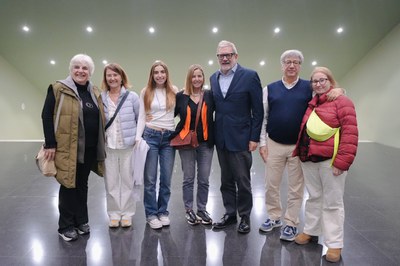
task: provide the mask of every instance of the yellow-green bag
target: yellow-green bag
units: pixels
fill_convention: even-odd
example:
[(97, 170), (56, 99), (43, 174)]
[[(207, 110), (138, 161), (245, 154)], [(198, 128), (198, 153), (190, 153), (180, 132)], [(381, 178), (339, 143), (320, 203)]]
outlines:
[(309, 136), (314, 140), (319, 141), (325, 141), (332, 137), (334, 134), (334, 152), (332, 158), (331, 167), (337, 154), (338, 150), (340, 135), (339, 136), (340, 128), (333, 128), (331, 127), (321, 120), (314, 110), (313, 110), (309, 117), (309, 118), (306, 124), (306, 131)]

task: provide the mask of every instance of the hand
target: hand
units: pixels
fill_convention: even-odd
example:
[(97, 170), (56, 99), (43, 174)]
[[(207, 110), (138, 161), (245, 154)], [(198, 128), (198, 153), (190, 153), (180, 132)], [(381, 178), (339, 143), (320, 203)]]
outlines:
[(258, 143), (257, 142), (249, 141), (249, 151), (251, 151), (251, 152), (255, 150), (256, 150), (256, 149), (258, 145)]
[(49, 161), (53, 161), (55, 158), (55, 154), (56, 150), (55, 148), (51, 148), (49, 149), (44, 149), (45, 154), (44, 155), (46, 160)]
[(136, 146), (141, 142), (142, 138), (140, 139), (135, 140), (135, 142), (134, 146)]
[(332, 169), (333, 167), (333, 174), (334, 176), (338, 176), (342, 174), (344, 171), (341, 170), (333, 166)]
[(267, 146), (263, 146), (259, 148), (259, 151), (260, 155), (264, 162), (265, 163), (267, 162), (268, 152)]
[(154, 117), (150, 114), (146, 114), (146, 122), (150, 122), (153, 118)]
[(333, 101), (340, 96), (344, 94), (344, 90), (341, 88), (336, 88), (332, 89), (328, 94), (327, 92), (327, 100), (329, 101)]

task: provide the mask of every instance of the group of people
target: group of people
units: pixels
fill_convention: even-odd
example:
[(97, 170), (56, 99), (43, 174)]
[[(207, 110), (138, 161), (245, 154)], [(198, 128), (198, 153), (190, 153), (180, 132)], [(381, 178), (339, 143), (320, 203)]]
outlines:
[[(107, 209), (110, 227), (130, 227), (137, 205), (133, 197), (132, 160), (133, 147), (145, 142), (148, 146), (143, 172), (143, 200), (147, 224), (154, 230), (170, 225), (168, 207), (175, 154), (175, 148), (170, 145), (171, 139), (178, 136), (184, 138), (191, 130), (197, 133), (198, 147), (179, 149), (183, 175), (183, 200), (187, 222), (192, 225), (202, 223), (218, 230), (239, 222), (238, 233), (248, 233), (251, 229), (250, 217), (253, 204), (251, 181), (252, 152), (260, 145), (259, 152), (266, 165), (266, 188), (265, 199), (268, 217), (258, 230), (268, 232), (283, 225), (280, 239), (305, 245), (322, 235), (328, 248), (326, 259), (334, 262), (340, 259), (343, 242), (344, 209), (343, 198), (346, 174), (356, 155), (358, 135), (354, 105), (337, 86), (330, 69), (316, 66), (309, 80), (300, 79), (299, 74), (304, 58), (299, 50), (287, 50), (281, 55), (282, 79), (272, 83), (263, 89), (257, 72), (238, 65), (238, 53), (234, 43), (222, 40), (216, 49), (220, 69), (210, 77), (211, 90), (204, 90), (205, 76), (201, 65), (189, 66), (184, 89), (180, 92), (171, 82), (167, 65), (157, 60), (151, 67), (146, 87), (138, 95), (131, 91), (127, 73), (117, 64), (105, 65), (101, 91), (90, 82), (94, 69), (94, 63), (88, 55), (78, 54), (71, 59), (69, 76), (49, 86), (42, 113), (46, 159), (55, 161), (57, 172), (56, 179), (61, 184), (59, 194), (59, 235), (66, 241), (76, 240), (79, 234), (90, 234), (87, 206), (88, 177), (91, 170), (105, 178)], [(214, 223), (206, 208), (209, 189), (209, 178), (215, 145), (221, 172), (221, 192), (225, 212), (220, 220)], [(287, 166), (288, 176), (288, 195), (286, 211), (282, 213), (280, 194), (283, 172)], [(303, 199), (304, 184), (309, 194), (305, 209), (305, 226), (302, 234), (298, 234), (299, 214)], [(197, 178), (196, 207), (194, 211), (194, 184)], [(175, 126), (175, 116), (179, 116), (179, 123)]]

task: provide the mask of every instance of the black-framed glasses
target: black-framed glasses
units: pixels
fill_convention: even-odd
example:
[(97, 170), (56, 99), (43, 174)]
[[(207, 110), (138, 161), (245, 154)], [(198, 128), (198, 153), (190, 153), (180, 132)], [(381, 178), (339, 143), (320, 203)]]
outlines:
[(226, 59), (230, 60), (235, 53), (230, 53), (226, 54), (217, 54), (217, 58), (220, 60), (224, 59), (225, 56), (226, 58)]
[(311, 80), (310, 81), (313, 85), (317, 85), (317, 83), (320, 83), (320, 85), (323, 85), (330, 79), (326, 78), (319, 78), (321, 79)]

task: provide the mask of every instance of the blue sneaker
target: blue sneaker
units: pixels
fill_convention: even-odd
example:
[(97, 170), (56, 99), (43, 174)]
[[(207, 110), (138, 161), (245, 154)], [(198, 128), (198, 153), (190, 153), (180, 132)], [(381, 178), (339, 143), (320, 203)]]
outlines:
[(272, 230), (273, 228), (282, 226), (282, 222), (279, 220), (272, 220), (268, 218), (260, 227), (259, 230), (263, 232), (268, 232)]
[(294, 241), (296, 236), (297, 236), (297, 228), (295, 227), (286, 225), (281, 232), (280, 240), (290, 241)]

